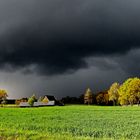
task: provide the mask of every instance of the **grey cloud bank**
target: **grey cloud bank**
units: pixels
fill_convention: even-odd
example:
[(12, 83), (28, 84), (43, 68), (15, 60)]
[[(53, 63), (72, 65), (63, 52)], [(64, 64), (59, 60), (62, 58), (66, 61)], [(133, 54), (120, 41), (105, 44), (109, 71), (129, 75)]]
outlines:
[[(1, 85), (5, 85), (14, 80), (16, 82), (20, 80), (20, 77), (27, 77), (22, 80), (23, 87), (21, 86), (20, 90), (22, 91), (27, 88), (26, 94), (29, 94), (35, 89), (39, 92), (44, 91), (46, 86), (53, 92), (52, 87), (55, 88), (55, 94), (60, 96), (65, 95), (76, 95), (80, 94), (82, 90), (88, 86), (93, 86), (96, 90), (100, 87), (102, 89), (108, 86), (111, 81), (116, 80), (121, 81), (130, 76), (139, 76), (139, 65), (140, 31), (140, 20), (139, 16), (140, 10), (139, 11), (140, 2), (137, 0), (116, 0), (118, 1), (90, 0), (86, 1), (82, 0), (69, 1), (65, 0), (48, 0), (44, 1), (30, 0), (31, 1), (23, 0), (2, 0), (0, 3), (0, 65), (2, 78)], [(32, 83), (32, 87), (23, 86), (28, 79)], [(5, 75), (9, 75), (8, 82), (3, 83), (7, 76)], [(83, 70), (85, 76), (81, 80), (81, 73), (83, 76)], [(59, 84), (55, 84), (58, 79)], [(75, 86), (75, 82), (80, 84)], [(38, 90), (34, 87), (38, 86)], [(82, 83), (78, 81), (84, 81)]]

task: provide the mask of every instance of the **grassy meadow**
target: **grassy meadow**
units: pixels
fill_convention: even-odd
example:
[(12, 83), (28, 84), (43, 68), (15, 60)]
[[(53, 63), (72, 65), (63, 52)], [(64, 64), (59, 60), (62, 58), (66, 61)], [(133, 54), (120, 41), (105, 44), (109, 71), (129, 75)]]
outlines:
[(140, 107), (108, 107), (90, 106), (86, 106), (74, 105), (72, 106), (56, 106), (52, 107), (32, 108), (0, 108), (0, 140), (58, 140), (108, 140), (119, 139), (123, 140), (128, 139), (135, 139), (140, 140)]

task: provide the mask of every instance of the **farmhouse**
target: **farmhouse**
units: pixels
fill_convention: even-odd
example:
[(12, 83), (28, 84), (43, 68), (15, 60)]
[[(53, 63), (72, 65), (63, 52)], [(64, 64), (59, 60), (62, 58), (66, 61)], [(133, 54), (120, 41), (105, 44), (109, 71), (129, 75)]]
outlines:
[(54, 102), (55, 105), (56, 101), (56, 100), (54, 96), (50, 95), (46, 95), (45, 94), (44, 99), (48, 100), (48, 102)]
[(46, 95), (42, 98), (44, 99), (40, 102), (41, 101), (35, 102), (34, 101), (34, 106), (52, 106), (56, 105), (56, 100), (54, 96), (50, 95)]
[[(38, 101), (34, 102), (34, 106), (33, 104), (34, 107), (45, 106), (52, 106), (56, 105), (56, 101), (57, 102), (54, 96), (48, 95), (46, 95), (44, 96), (42, 101)], [(19, 106), (22, 107), (30, 107), (29, 103), (27, 102), (20, 102)]]

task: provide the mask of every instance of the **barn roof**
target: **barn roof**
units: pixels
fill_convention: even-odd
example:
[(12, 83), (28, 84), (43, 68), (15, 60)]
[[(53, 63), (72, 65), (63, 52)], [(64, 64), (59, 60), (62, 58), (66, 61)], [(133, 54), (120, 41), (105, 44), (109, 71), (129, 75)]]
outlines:
[(54, 96), (50, 95), (44, 95), (51, 101), (55, 101), (56, 100)]

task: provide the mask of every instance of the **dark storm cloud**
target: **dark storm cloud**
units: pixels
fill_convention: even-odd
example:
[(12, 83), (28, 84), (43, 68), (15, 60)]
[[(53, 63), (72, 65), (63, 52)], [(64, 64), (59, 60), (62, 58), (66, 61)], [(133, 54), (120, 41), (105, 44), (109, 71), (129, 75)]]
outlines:
[(139, 73), (140, 67), (140, 62), (139, 64), (140, 56), (140, 49), (134, 49), (130, 51), (127, 53), (127, 54), (120, 57), (114, 58), (114, 61), (119, 64), (117, 65), (123, 69), (121, 70), (123, 70), (127, 73), (125, 74), (132, 76), (130, 77), (135, 77), (140, 76), (140, 71)]
[[(33, 1), (10, 0), (8, 1), (0, 1), (0, 64), (1, 68), (4, 68), (10, 70), (15, 70), (20, 68), (24, 68), (24, 72), (28, 73), (29, 72), (35, 71), (42, 74), (58, 74), (68, 72), (72, 72), (81, 68), (89, 67), (84, 59), (92, 56), (103, 56), (115, 54), (123, 54), (134, 48), (139, 48), (140, 44), (140, 27), (139, 8), (140, 2), (136, 0), (131, 1), (129, 0), (125, 1), (121, 0), (115, 1), (93, 0), (84, 1), (84, 0), (69, 1), (63, 0), (52, 0), (54, 1), (49, 0), (40, 2), (35, 0)], [(96, 63), (99, 61), (95, 61), (95, 65)]]

